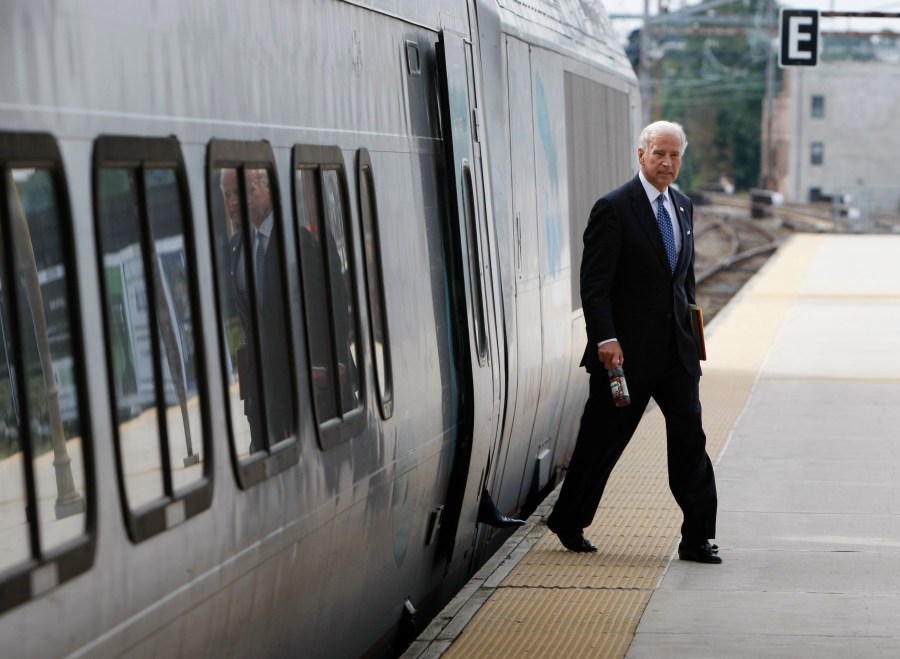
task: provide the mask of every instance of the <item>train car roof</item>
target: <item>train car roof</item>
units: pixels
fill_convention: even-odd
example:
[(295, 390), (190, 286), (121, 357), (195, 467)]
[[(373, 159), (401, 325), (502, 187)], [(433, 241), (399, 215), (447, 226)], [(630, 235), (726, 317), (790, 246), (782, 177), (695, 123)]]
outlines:
[(636, 75), (619, 41), (604, 5), (598, 0), (478, 0), (479, 6), (496, 5), (503, 32), (520, 37), (524, 40), (571, 56), (593, 64), (604, 64), (617, 73), (636, 80)]
[[(619, 41), (602, 0), (474, 0), (482, 33), (486, 22), (506, 33), (530, 43), (583, 61), (593, 66), (605, 66), (617, 75), (629, 78), (637, 85), (636, 74)], [(445, 28), (464, 34), (468, 32), (466, 2), (459, 0), (435, 0), (429, 3), (416, 0), (343, 0), (350, 3), (370, 8), (434, 30)]]

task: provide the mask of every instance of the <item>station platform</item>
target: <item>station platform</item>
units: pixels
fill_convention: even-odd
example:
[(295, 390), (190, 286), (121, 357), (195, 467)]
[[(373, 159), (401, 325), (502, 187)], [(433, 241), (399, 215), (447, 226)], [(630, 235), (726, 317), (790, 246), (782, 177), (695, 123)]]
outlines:
[(595, 520), (585, 533), (600, 549), (595, 555), (567, 552), (542, 521), (555, 502), (555, 491), (410, 646), (404, 657), (573, 657), (687, 658), (760, 657), (900, 657), (900, 295), (900, 236), (801, 234), (790, 239), (709, 325), (701, 393), (709, 453), (716, 466), (719, 506), (716, 540), (724, 564), (706, 565), (677, 560), (681, 516), (667, 486), (664, 425), (659, 410), (651, 406), (614, 472)]

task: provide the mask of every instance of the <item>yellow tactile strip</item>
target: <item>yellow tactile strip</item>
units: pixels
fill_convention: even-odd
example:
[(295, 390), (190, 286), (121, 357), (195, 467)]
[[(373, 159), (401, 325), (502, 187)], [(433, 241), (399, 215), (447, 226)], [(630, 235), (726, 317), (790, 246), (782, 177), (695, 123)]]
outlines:
[[(555, 492), (543, 503), (522, 530), (481, 570), (465, 592), (450, 605), (448, 616), (436, 619), (405, 656), (489, 657), (510, 656), (585, 656), (624, 657), (649, 599), (665, 572), (678, 541), (681, 516), (668, 488), (665, 458), (664, 418), (656, 408), (649, 410), (614, 471), (593, 524), (585, 533), (600, 549), (595, 555), (566, 552), (540, 519), (549, 512), (556, 497)], [(701, 392), (709, 456), (717, 463), (748, 400), (763, 361), (821, 243), (819, 236), (798, 236), (792, 239), (718, 316), (707, 337), (710, 360), (704, 364)]]
[(595, 657), (622, 656), (629, 647), (633, 633), (625, 633), (621, 630), (635, 629), (648, 602), (650, 593), (645, 591), (620, 591), (596, 589), (571, 589), (499, 588), (482, 607), (476, 617), (470, 622), (461, 638), (451, 648), (446, 656), (513, 657), (532, 656), (536, 657), (577, 656)]

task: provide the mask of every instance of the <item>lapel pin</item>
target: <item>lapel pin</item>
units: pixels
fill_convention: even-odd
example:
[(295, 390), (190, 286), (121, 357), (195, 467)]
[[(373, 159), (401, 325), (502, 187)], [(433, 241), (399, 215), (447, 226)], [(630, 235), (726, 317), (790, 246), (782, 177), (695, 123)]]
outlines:
[(679, 205), (679, 209), (681, 212), (685, 212), (684, 211), (683, 207), (680, 207)]

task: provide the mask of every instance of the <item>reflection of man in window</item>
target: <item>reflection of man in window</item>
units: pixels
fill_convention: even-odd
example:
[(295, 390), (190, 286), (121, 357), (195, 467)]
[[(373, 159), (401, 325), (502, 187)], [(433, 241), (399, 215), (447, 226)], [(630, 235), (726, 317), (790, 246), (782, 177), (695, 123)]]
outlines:
[[(250, 453), (265, 449), (264, 428), (268, 429), (268, 446), (291, 436), (294, 426), (294, 393), (289, 346), (278, 229), (274, 220), (272, 196), (266, 169), (247, 169), (245, 175), (247, 201), (248, 227), (242, 227), (240, 189), (237, 169), (224, 169), (221, 174), (220, 182), (229, 218), (236, 229), (230, 240), (230, 266), (232, 297), (244, 332), (245, 342), (237, 351), (239, 383), (251, 434)], [(258, 353), (255, 338), (257, 326), (259, 331)]]
[[(358, 376), (351, 346), (354, 340), (351, 301), (347, 287), (347, 276), (330, 230), (326, 230), (325, 245), (321, 243), (319, 233), (302, 226), (298, 229), (305, 282), (304, 288), (314, 393), (319, 424), (358, 408)], [(327, 260), (322, 252), (327, 250)], [(330, 275), (326, 279), (326, 267)], [(335, 366), (337, 375), (335, 382)]]

